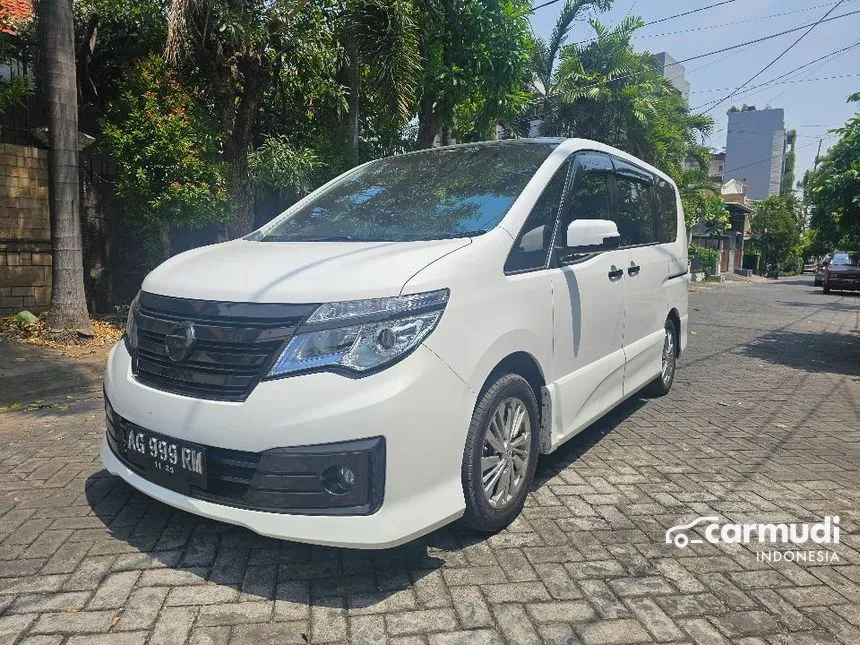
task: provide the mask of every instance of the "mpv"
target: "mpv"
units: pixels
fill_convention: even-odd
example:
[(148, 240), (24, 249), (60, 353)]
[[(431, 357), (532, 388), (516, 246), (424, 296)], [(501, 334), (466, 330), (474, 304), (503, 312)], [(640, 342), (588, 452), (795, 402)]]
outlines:
[(182, 510), (246, 527), (263, 535), (318, 544), (379, 548), (399, 544), (462, 517), (467, 526), (486, 532), (502, 529), (520, 512), (533, 479), (538, 456), (552, 451), (620, 402), (645, 388), (659, 396), (669, 391), (687, 335), (687, 242), (678, 192), (668, 176), (623, 152), (588, 140), (532, 139), (454, 146), (372, 161), (335, 178), (249, 237), (176, 255), (148, 275), (130, 310), (126, 334), (109, 356), (105, 379), (107, 431), (101, 454), (106, 468), (146, 494)]

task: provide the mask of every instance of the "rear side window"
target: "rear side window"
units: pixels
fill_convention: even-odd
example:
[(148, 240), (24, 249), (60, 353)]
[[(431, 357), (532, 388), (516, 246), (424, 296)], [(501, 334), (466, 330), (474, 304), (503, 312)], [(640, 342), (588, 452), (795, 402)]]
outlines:
[(678, 227), (677, 218), (676, 192), (668, 182), (662, 180), (658, 180), (655, 187), (655, 193), (657, 214), (659, 222), (659, 242), (664, 243), (675, 242), (677, 238)]
[(563, 196), (569, 170), (569, 162), (565, 162), (555, 174), (544, 190), (530, 214), (506, 261), (505, 269), (508, 273), (539, 269), (546, 267), (555, 224)]
[(617, 174), (615, 178), (616, 210), (616, 221), (621, 239), (621, 246), (628, 246), (655, 243), (658, 238), (655, 219), (652, 212), (650, 184), (625, 174)]

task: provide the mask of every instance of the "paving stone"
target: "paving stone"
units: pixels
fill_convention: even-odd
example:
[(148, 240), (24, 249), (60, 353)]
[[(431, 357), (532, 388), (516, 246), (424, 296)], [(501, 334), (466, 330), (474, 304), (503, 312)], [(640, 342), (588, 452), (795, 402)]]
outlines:
[(320, 599), (311, 607), (311, 629), (312, 643), (322, 643), (344, 641), (347, 637), (347, 628), (346, 611), (341, 600), (336, 598)]
[(493, 619), (484, 596), (478, 587), (453, 587), (451, 591), (454, 607), (461, 625), (469, 629), (473, 628), (491, 626), (493, 623)]
[(491, 610), (503, 635), (510, 643), (518, 645), (526, 645), (539, 644), (541, 639), (529, 619), (523, 606), (512, 604), (491, 605)]
[(120, 620), (115, 629), (119, 631), (149, 629), (154, 623), (164, 601), (169, 591), (167, 587), (145, 587), (137, 589), (131, 593), (124, 607)]
[(165, 607), (159, 613), (150, 637), (149, 645), (171, 645), (185, 642), (190, 632), (197, 613), (197, 608), (181, 607)]
[(460, 631), (454, 632), (431, 634), (429, 638), (430, 645), (495, 645), (500, 642), (501, 638), (497, 632), (492, 630), (482, 629), (480, 630)]
[(391, 613), (386, 615), (386, 625), (389, 635), (420, 634), (435, 631), (453, 630), (457, 627), (456, 617), (453, 609), (448, 609), (421, 610)]
[(534, 603), (527, 605), (527, 612), (536, 623), (584, 622), (596, 619), (595, 611), (587, 601), (567, 601), (563, 602), (553, 601), (552, 602)]
[(87, 633), (106, 633), (111, 625), (118, 612), (114, 611), (86, 611), (74, 613), (65, 612), (59, 613), (47, 613), (40, 616), (32, 629), (32, 633), (62, 633), (66, 634)]
[(374, 645), (386, 642), (385, 621), (384, 616), (378, 615), (364, 615), (362, 616), (351, 616), (349, 619), (349, 625), (350, 643), (357, 645)]
[(272, 615), (272, 601), (252, 601), (235, 603), (213, 604), (201, 606), (198, 615), (197, 624), (203, 626), (232, 625), (236, 624), (265, 622), (269, 621)]
[(619, 620), (610, 620), (594, 623), (589, 623), (576, 626), (575, 628), (584, 645), (621, 645), (635, 643), (651, 642), (651, 638), (638, 621), (631, 619), (621, 619)]
[[(243, 529), (196, 517), (151, 500), (103, 471), (97, 456), (103, 433), (100, 386), (63, 408), (0, 413), (0, 430), (0, 643), (55, 645), (90, 643), (198, 644), (387, 643), (394, 645), (645, 642), (751, 645), (860, 644), (860, 541), (856, 540), (860, 450), (855, 403), (860, 399), (860, 350), (854, 341), (860, 299), (812, 291), (804, 279), (692, 287), (689, 349), (682, 355), (672, 393), (659, 399), (632, 398), (538, 464), (537, 482), (520, 517), (501, 533), (482, 540), (450, 526), (401, 547), (374, 552), (308, 546), (264, 538)], [(761, 563), (748, 546), (697, 544), (681, 550), (664, 543), (666, 529), (698, 516), (719, 516), (729, 522), (805, 522), (829, 514), (841, 515), (840, 564)], [(0, 343), (0, 366), (10, 346)]]

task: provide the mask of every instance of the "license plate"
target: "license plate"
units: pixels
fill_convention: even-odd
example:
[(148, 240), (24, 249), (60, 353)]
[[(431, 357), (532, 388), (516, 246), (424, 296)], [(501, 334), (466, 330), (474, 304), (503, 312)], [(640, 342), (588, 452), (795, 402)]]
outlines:
[(127, 459), (143, 469), (146, 479), (168, 488), (187, 494), (191, 485), (198, 487), (206, 487), (206, 454), (205, 447), (198, 444), (182, 441), (138, 427), (126, 428), (123, 443)]

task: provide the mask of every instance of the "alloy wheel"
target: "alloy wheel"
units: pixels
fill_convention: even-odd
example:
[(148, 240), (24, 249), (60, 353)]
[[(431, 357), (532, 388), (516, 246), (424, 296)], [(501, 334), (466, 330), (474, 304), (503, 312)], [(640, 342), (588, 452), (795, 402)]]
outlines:
[(481, 459), (481, 470), (482, 486), (486, 500), (493, 509), (500, 510), (506, 508), (517, 496), (526, 481), (531, 454), (531, 421), (525, 403), (517, 397), (511, 397), (502, 401), (493, 413), (485, 433)]

